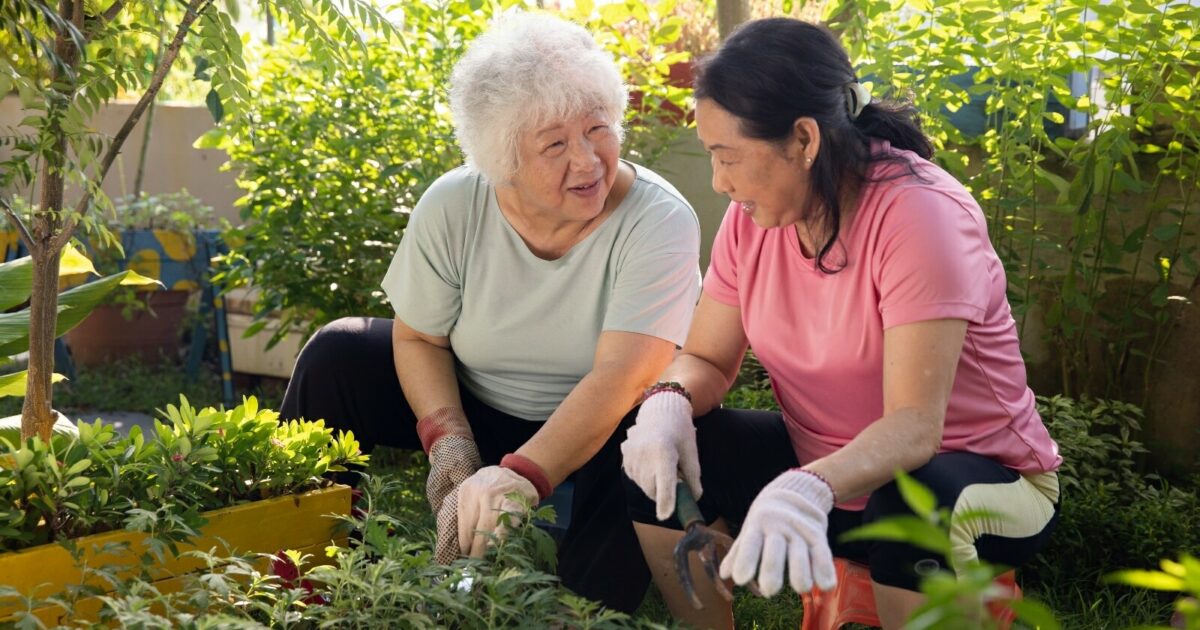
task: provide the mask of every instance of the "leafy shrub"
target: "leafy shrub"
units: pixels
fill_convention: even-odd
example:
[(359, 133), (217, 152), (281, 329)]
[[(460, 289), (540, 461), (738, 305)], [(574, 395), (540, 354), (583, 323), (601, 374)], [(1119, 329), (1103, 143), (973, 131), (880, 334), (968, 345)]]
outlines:
[(1062, 396), (1048, 397), (1037, 397), (1038, 409), (1046, 425), (1058, 444), (1063, 461), (1060, 471), (1060, 483), (1065, 491), (1077, 490), (1087, 492), (1107, 491), (1141, 493), (1146, 489), (1146, 477), (1137, 472), (1138, 460), (1149, 451), (1133, 437), (1141, 432), (1142, 409), (1133, 405), (1117, 401), (1083, 399), (1077, 400)]
[[(246, 117), (203, 136), (197, 146), (224, 149), (246, 195), (239, 202), (244, 224), (226, 236), (233, 251), (225, 260), (225, 278), (231, 285), (252, 284), (261, 290), (255, 316), (279, 312), (282, 318), (275, 341), (289, 331), (291, 324), (305, 322), (308, 332), (331, 320), (348, 315), (392, 316), (379, 285), (417, 200), (434, 179), (462, 163), (449, 115), (447, 86), (454, 63), (495, 12), (510, 6), (534, 7), (534, 2), (506, 1), (497, 4), (454, 0), (434, 4), (410, 3), (403, 10), (404, 43), (375, 40), (345, 52), (355, 63), (330, 72), (321, 59), (303, 46), (286, 44), (264, 61), (255, 78), (256, 104)], [(591, 28), (616, 58), (632, 90), (642, 94), (642, 107), (630, 109), (625, 154), (649, 167), (686, 128), (680, 121), (658, 119), (659, 107), (685, 108), (691, 89), (674, 86), (668, 80), (671, 64), (688, 61), (689, 55), (670, 48), (679, 36), (679, 17), (660, 16), (656, 8), (637, 0), (596, 8), (580, 5), (567, 15)], [(651, 17), (661, 19), (645, 36), (634, 26)]]
[(1028, 572), (1033, 579), (1063, 590), (1080, 583), (1095, 586), (1097, 579), (1113, 567), (1148, 568), (1160, 558), (1174, 556), (1181, 552), (1200, 553), (1200, 532), (1194, 525), (1200, 521), (1200, 500), (1194, 486), (1174, 487), (1152, 474), (1139, 473), (1138, 461), (1147, 451), (1135, 437), (1140, 429), (1141, 410), (1135, 406), (1115, 401), (1054, 397), (1038, 399), (1039, 409), (1065, 460), (1059, 476), (1063, 494), (1060, 522), (1048, 546)]
[[(1200, 161), (1195, 160), (1200, 125), (1194, 52), (1200, 44), (1200, 6), (1132, 0), (1097, 7), (1091, 0), (1059, 0), (1048, 2), (933, 0), (916, 11), (898, 11), (892, 1), (826, 2), (824, 18), (843, 36), (860, 77), (867, 77), (876, 96), (912, 96), (938, 149), (937, 159), (971, 187), (988, 220), (989, 233), (1008, 274), (1010, 300), (1022, 336), (1040, 333), (1055, 354), (1062, 393), (1111, 396), (1151, 390), (1153, 361), (1166, 345), (1174, 308), (1200, 271), (1200, 245), (1195, 228), (1200, 186)], [(1083, 120), (1076, 133), (1062, 134), (1068, 113)]]
[(153, 532), (177, 539), (189, 536), (204, 522), (200, 512), (251, 500), (309, 490), (329, 485), (322, 475), (367, 461), (352, 434), (341, 432), (336, 436), (320, 421), (279, 423), (277, 412), (258, 408), (256, 399), (249, 398), (233, 410), (193, 409), (182, 396), (180, 406), (167, 405), (165, 422), (155, 421), (154, 435), (146, 437), (136, 425), (127, 437), (118, 437), (115, 428), (100, 421), (78, 424), (78, 437), (59, 436), (47, 442), (35, 437), (17, 446), (0, 438), (0, 550), (12, 550), (120, 528)]

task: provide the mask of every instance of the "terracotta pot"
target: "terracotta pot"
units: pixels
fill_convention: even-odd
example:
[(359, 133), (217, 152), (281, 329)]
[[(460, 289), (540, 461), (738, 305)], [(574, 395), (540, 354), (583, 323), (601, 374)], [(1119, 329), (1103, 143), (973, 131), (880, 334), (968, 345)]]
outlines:
[(149, 310), (138, 310), (130, 320), (122, 315), (122, 306), (117, 304), (101, 304), (79, 325), (67, 333), (65, 337), (75, 363), (81, 366), (98, 365), (129, 356), (136, 356), (146, 361), (155, 362), (176, 355), (180, 344), (180, 333), (190, 292), (179, 290), (167, 290), (141, 293), (138, 298), (148, 305)]

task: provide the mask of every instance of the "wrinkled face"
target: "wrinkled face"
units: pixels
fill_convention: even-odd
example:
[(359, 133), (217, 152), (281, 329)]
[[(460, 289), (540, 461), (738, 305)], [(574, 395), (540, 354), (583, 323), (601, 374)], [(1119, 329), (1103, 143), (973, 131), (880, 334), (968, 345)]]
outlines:
[(593, 219), (603, 211), (607, 197), (616, 179), (620, 145), (614, 125), (598, 111), (549, 122), (523, 132), (518, 139), (519, 166), (510, 182), (519, 196), (523, 209), (540, 216), (565, 221), (584, 221)]
[(707, 97), (698, 102), (695, 116), (698, 136), (706, 151), (710, 153), (713, 172), (712, 186), (715, 192), (728, 196), (762, 228), (786, 226), (800, 222), (805, 216), (809, 185), (808, 171), (804, 166), (804, 145), (793, 139), (782, 145), (742, 135), (738, 118)]

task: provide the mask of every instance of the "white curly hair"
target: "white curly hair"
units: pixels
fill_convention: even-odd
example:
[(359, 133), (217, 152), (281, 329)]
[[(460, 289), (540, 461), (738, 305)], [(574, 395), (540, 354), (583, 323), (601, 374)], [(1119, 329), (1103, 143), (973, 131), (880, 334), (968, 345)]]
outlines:
[(451, 78), (450, 105), (458, 141), (466, 157), (467, 164), (481, 173), (493, 184), (508, 183), (519, 166), (517, 144), (520, 134), (548, 122), (597, 111), (612, 125), (619, 138), (623, 137), (622, 121), (628, 98), (628, 93), (612, 57), (599, 47), (591, 35), (579, 25), (542, 13), (508, 11), (494, 20), (487, 31), (472, 42), (468, 50), (456, 65)]

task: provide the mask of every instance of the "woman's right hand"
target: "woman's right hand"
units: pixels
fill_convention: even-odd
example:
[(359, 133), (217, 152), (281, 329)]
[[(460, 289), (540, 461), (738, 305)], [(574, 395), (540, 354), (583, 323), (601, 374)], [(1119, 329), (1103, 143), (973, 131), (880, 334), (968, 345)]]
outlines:
[(685, 396), (675, 391), (661, 391), (647, 398), (640, 407), (635, 426), (629, 429), (626, 440), (621, 445), (624, 471), (656, 505), (656, 516), (661, 521), (668, 520), (675, 510), (675, 489), (680, 471), (697, 499), (701, 496), (700, 470), (691, 404)]

